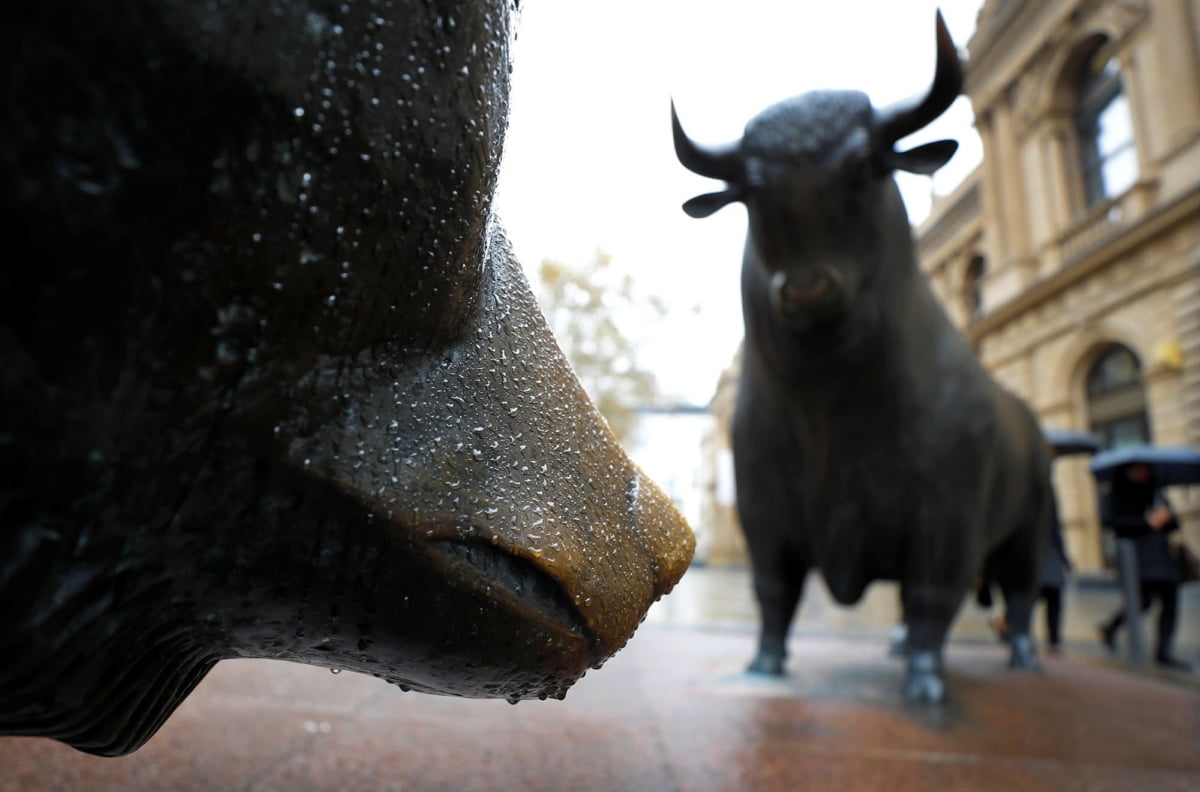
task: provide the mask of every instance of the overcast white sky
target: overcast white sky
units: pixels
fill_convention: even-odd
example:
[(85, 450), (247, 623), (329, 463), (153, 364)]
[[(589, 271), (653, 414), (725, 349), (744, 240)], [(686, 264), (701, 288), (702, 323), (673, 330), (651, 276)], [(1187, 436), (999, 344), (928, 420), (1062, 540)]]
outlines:
[[(611, 0), (602, 3), (571, 0), (523, 0), (514, 47), (510, 122), (497, 199), (498, 212), (532, 281), (544, 257), (583, 266), (599, 246), (613, 255), (613, 267), (632, 274), (641, 291), (662, 297), (672, 310), (661, 323), (628, 329), (641, 343), (643, 364), (655, 370), (663, 391), (687, 403), (706, 404), (742, 337), (738, 275), (747, 217), (737, 203), (702, 221), (688, 218), (679, 207), (683, 201), (716, 185), (685, 170), (673, 156), (668, 102), (674, 97), (684, 127), (697, 141), (717, 143), (738, 138), (746, 122), (770, 103), (816, 88), (852, 88), (866, 91), (878, 106), (925, 90), (934, 72), (934, 10), (940, 6), (954, 41), (965, 50), (982, 0), (727, 0)], [(940, 120), (907, 140), (908, 144), (949, 136), (961, 142), (958, 154), (932, 179), (901, 174), (900, 185), (914, 225), (927, 215), (931, 188), (948, 193), (981, 159), (969, 102), (962, 96)]]

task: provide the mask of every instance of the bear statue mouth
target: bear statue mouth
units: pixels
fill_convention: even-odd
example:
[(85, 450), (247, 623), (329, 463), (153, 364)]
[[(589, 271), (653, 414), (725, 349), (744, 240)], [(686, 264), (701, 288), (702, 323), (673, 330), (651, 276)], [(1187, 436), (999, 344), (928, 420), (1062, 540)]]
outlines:
[(515, 611), (556, 630), (564, 630), (582, 638), (594, 652), (596, 640), (581, 613), (558, 580), (534, 563), (499, 546), (484, 542), (438, 539), (430, 543), (433, 550), (447, 563), (463, 574), (461, 579), (470, 579), (476, 588), (485, 589), (488, 596)]

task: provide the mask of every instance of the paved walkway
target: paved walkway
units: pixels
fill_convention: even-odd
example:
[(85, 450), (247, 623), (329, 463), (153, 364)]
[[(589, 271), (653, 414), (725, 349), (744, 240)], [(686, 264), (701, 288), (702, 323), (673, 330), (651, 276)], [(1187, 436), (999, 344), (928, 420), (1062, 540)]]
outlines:
[[(903, 665), (885, 657), (884, 638), (894, 618), (894, 591), (874, 592), (860, 610), (835, 609), (814, 586), (800, 616), (785, 680), (763, 680), (741, 672), (755, 640), (745, 572), (697, 568), (689, 572), (679, 590), (657, 606), (626, 649), (575, 687), (565, 701), (529, 702), (519, 705), (406, 694), (375, 679), (270, 661), (229, 661), (219, 665), (149, 744), (132, 756), (114, 760), (90, 757), (44, 739), (0, 739), (0, 792), (65, 792), (69, 790), (297, 790), (424, 792), (557, 791), (733, 792), (798, 790), (1200, 790), (1200, 693), (1189, 677), (1136, 672), (1103, 657), (1089, 635), (1091, 617), (1106, 610), (1105, 592), (1076, 592), (1065, 656), (1047, 659), (1044, 674), (1009, 673), (1004, 649), (989, 638), (982, 611), (967, 607), (947, 651), (949, 703), (938, 709), (904, 708), (898, 697)], [(1184, 609), (1191, 637), (1197, 613), (1190, 599)]]
[[(748, 570), (738, 567), (696, 567), (688, 571), (674, 592), (651, 610), (647, 621), (655, 623), (751, 630), (758, 617)], [(848, 635), (885, 637), (899, 618), (897, 585), (879, 582), (869, 588), (863, 600), (851, 609), (834, 604), (819, 577), (811, 577), (793, 627), (793, 637)], [(1074, 656), (1105, 657), (1109, 655), (1098, 642), (1095, 626), (1121, 606), (1121, 595), (1116, 585), (1096, 579), (1074, 581), (1065, 589), (1061, 629), (1065, 652)], [(1176, 655), (1200, 668), (1200, 583), (1181, 587), (1180, 608), (1176, 639)], [(965, 603), (953, 628), (951, 640), (959, 642), (990, 642), (995, 639), (987, 623), (989, 612), (971, 602)], [(1143, 630), (1149, 647), (1154, 646), (1156, 608), (1144, 622)], [(1035, 615), (1035, 637), (1044, 641), (1044, 617), (1040, 604)], [(1193, 680), (1200, 685), (1200, 674)]]

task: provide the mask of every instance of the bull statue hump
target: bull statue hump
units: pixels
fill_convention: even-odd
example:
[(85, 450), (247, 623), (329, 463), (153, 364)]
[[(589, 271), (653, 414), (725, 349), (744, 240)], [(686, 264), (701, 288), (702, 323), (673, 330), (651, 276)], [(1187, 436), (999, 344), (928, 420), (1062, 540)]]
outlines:
[(682, 165), (725, 186), (685, 202), (684, 211), (705, 218), (732, 201), (745, 203), (749, 222), (741, 279), (745, 337), (732, 431), (739, 518), (748, 544), (761, 619), (760, 642), (751, 671), (783, 674), (788, 630), (810, 568), (821, 572), (833, 596), (842, 604), (856, 603), (872, 580), (899, 580), (908, 663), (904, 694), (910, 700), (935, 704), (945, 697), (941, 655), (949, 628), (967, 592), (981, 576), (998, 582), (1007, 601), (1013, 667), (1031, 669), (1037, 663), (1029, 632), (1040, 554), (1053, 524), (1048, 452), (1031, 409), (984, 371), (938, 302), (916, 261), (912, 233), (892, 172), (932, 173), (952, 156), (958, 143), (944, 139), (900, 151), (895, 143), (944, 113), (961, 91), (964, 70), (939, 11), (936, 20), (937, 66), (931, 88), (912, 99), (878, 109), (858, 91), (814, 91), (782, 101), (750, 120), (741, 139), (722, 146), (701, 146), (686, 135), (672, 105), (675, 151)]
[(514, 700), (556, 697), (626, 644), (650, 605), (670, 590), (690, 561), (694, 539), (676, 509), (622, 452), (560, 354), (491, 210), (508, 110), (510, 38), (516, 2), (463, 0), (377, 4), (91, 0), (5, 7), (1, 38), (0, 197), (7, 248), (26, 257), (0, 269), (0, 734), (46, 736), (96, 754), (126, 754), (144, 743), (218, 660), (234, 657), (276, 658), (372, 674), (407, 690)]

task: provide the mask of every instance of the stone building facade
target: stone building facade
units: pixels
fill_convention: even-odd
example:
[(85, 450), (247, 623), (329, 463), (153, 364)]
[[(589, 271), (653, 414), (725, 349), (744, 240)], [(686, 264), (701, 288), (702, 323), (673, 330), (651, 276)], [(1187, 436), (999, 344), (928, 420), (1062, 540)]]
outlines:
[[(971, 339), (982, 361), (1003, 383), (1027, 399), (1046, 425), (1096, 432), (1108, 446), (1138, 441), (1200, 446), (1200, 0), (988, 0), (971, 41), (967, 86), (984, 149), (983, 164), (953, 194), (938, 202), (917, 232), (919, 257), (941, 298)], [(1112, 551), (1098, 527), (1095, 486), (1082, 458), (1056, 462), (1055, 475), (1069, 550), (1080, 569), (1095, 570), (1111, 564)], [(1174, 493), (1192, 542), (1200, 543), (1200, 499), (1195, 492)]]
[[(1200, 0), (987, 0), (970, 41), (966, 91), (972, 103), (984, 153), (982, 164), (949, 195), (938, 199), (916, 233), (920, 261), (953, 319), (963, 328), (984, 364), (1007, 386), (1028, 400), (1045, 425), (1095, 432), (1108, 446), (1140, 441), (1200, 447)], [(1082, 458), (1066, 458), (1055, 463), (1055, 478), (1069, 551), (1079, 571), (1099, 571), (1112, 563), (1112, 549), (1098, 525), (1095, 486)], [(1192, 546), (1200, 546), (1200, 488), (1171, 493)], [(714, 401), (718, 429), (727, 436), (734, 378), (725, 377)], [(738, 531), (735, 517), (713, 505), (713, 536)], [(726, 540), (728, 560), (738, 560), (739, 538)], [(709, 483), (718, 478), (714, 460)]]

